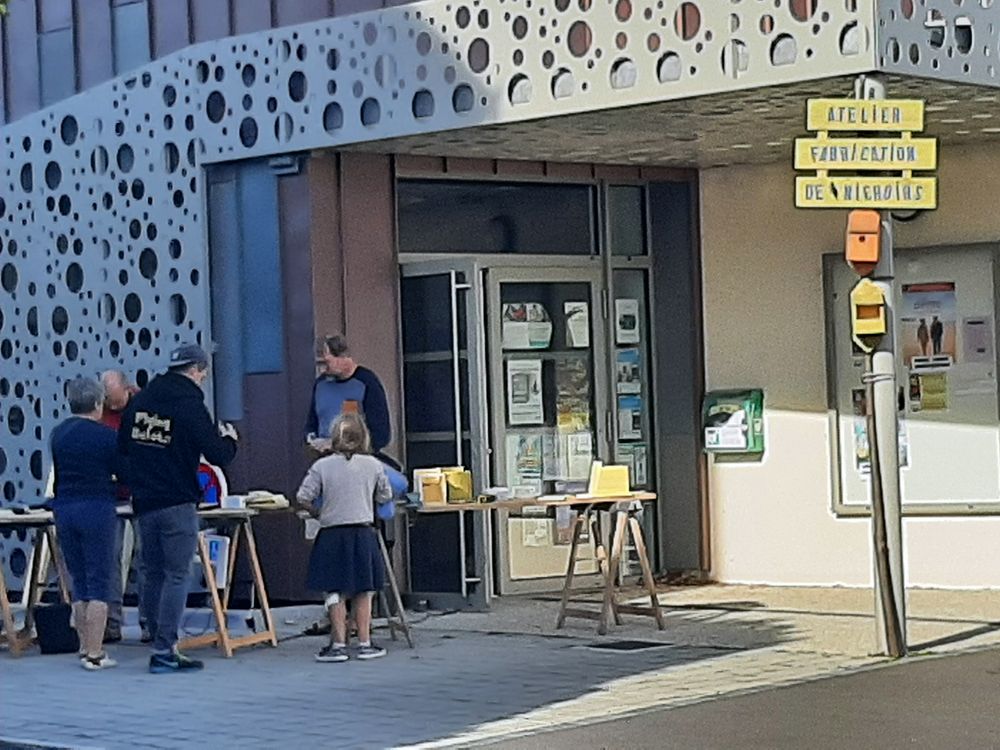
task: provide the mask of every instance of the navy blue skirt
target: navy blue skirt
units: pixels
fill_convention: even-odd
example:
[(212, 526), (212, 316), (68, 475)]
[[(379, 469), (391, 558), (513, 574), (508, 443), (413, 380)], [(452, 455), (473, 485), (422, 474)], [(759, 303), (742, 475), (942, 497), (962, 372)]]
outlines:
[(374, 592), (382, 589), (384, 582), (384, 568), (375, 528), (369, 526), (334, 526), (321, 529), (315, 540), (311, 553), (308, 571), (307, 586), (310, 590), (331, 593), (335, 592), (346, 598), (365, 592)]

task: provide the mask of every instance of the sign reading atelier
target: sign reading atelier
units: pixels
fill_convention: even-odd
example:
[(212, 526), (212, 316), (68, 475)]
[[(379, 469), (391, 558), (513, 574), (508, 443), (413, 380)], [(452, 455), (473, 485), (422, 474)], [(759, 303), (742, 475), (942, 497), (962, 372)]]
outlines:
[(810, 99), (807, 103), (807, 130), (811, 131), (900, 132), (921, 132), (924, 126), (924, 102), (920, 100), (868, 100), (846, 99)]
[[(913, 171), (931, 171), (937, 167), (936, 138), (911, 138), (911, 133), (923, 130), (924, 102), (919, 100), (812, 99), (807, 102), (807, 129), (818, 132), (815, 137), (796, 139), (794, 168), (801, 170), (815, 170), (816, 175), (796, 177), (796, 207), (807, 208), (933, 209), (937, 206), (936, 177), (914, 175)], [(858, 133), (894, 133), (890, 136), (838, 137), (834, 134), (847, 131)]]

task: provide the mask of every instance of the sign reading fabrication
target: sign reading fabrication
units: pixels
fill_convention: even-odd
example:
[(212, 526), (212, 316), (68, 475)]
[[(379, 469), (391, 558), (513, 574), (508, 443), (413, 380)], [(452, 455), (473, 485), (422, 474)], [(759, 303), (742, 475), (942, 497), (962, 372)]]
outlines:
[(923, 100), (867, 100), (845, 99), (809, 99), (807, 107), (807, 130), (814, 131), (894, 132), (918, 132), (923, 130), (924, 104)]
[(936, 177), (854, 177), (801, 176), (796, 178), (796, 206), (803, 208), (835, 208), (932, 209), (936, 207)]
[(795, 141), (795, 168), (817, 170), (864, 170), (869, 169), (892, 170), (932, 170), (936, 168), (936, 140), (932, 138), (802, 138)]

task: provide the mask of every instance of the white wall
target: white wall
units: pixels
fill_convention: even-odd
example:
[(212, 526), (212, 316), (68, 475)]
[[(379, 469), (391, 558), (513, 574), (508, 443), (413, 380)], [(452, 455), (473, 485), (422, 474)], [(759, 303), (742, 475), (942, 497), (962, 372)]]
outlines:
[[(701, 175), (701, 195), (707, 388), (764, 387), (767, 452), (762, 463), (712, 463), (709, 475), (713, 576), (722, 582), (870, 585), (872, 579), (868, 521), (838, 518), (833, 514), (830, 469), (821, 255), (842, 250), (845, 211), (795, 210), (793, 203), (794, 174), (789, 164), (704, 170)], [(997, 241), (1000, 234), (1000, 154), (994, 148), (940, 148), (939, 209), (910, 224), (897, 224), (898, 247)], [(905, 519), (904, 526), (908, 586), (1000, 587), (1000, 517)]]

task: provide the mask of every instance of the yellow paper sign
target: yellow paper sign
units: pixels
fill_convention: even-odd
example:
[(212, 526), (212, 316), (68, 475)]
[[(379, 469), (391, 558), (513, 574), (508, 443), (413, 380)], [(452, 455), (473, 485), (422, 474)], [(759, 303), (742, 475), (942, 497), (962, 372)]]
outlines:
[(889, 209), (936, 209), (936, 177), (840, 177), (798, 176), (796, 180), (796, 206), (800, 208), (832, 208), (843, 209), (856, 208)]
[(932, 170), (936, 168), (936, 138), (801, 138), (795, 140), (795, 158), (794, 165), (796, 169), (831, 170)]
[(924, 126), (924, 102), (920, 100), (887, 100), (825, 99), (810, 99), (807, 103), (807, 129), (811, 131), (845, 131), (884, 132), (922, 131)]

